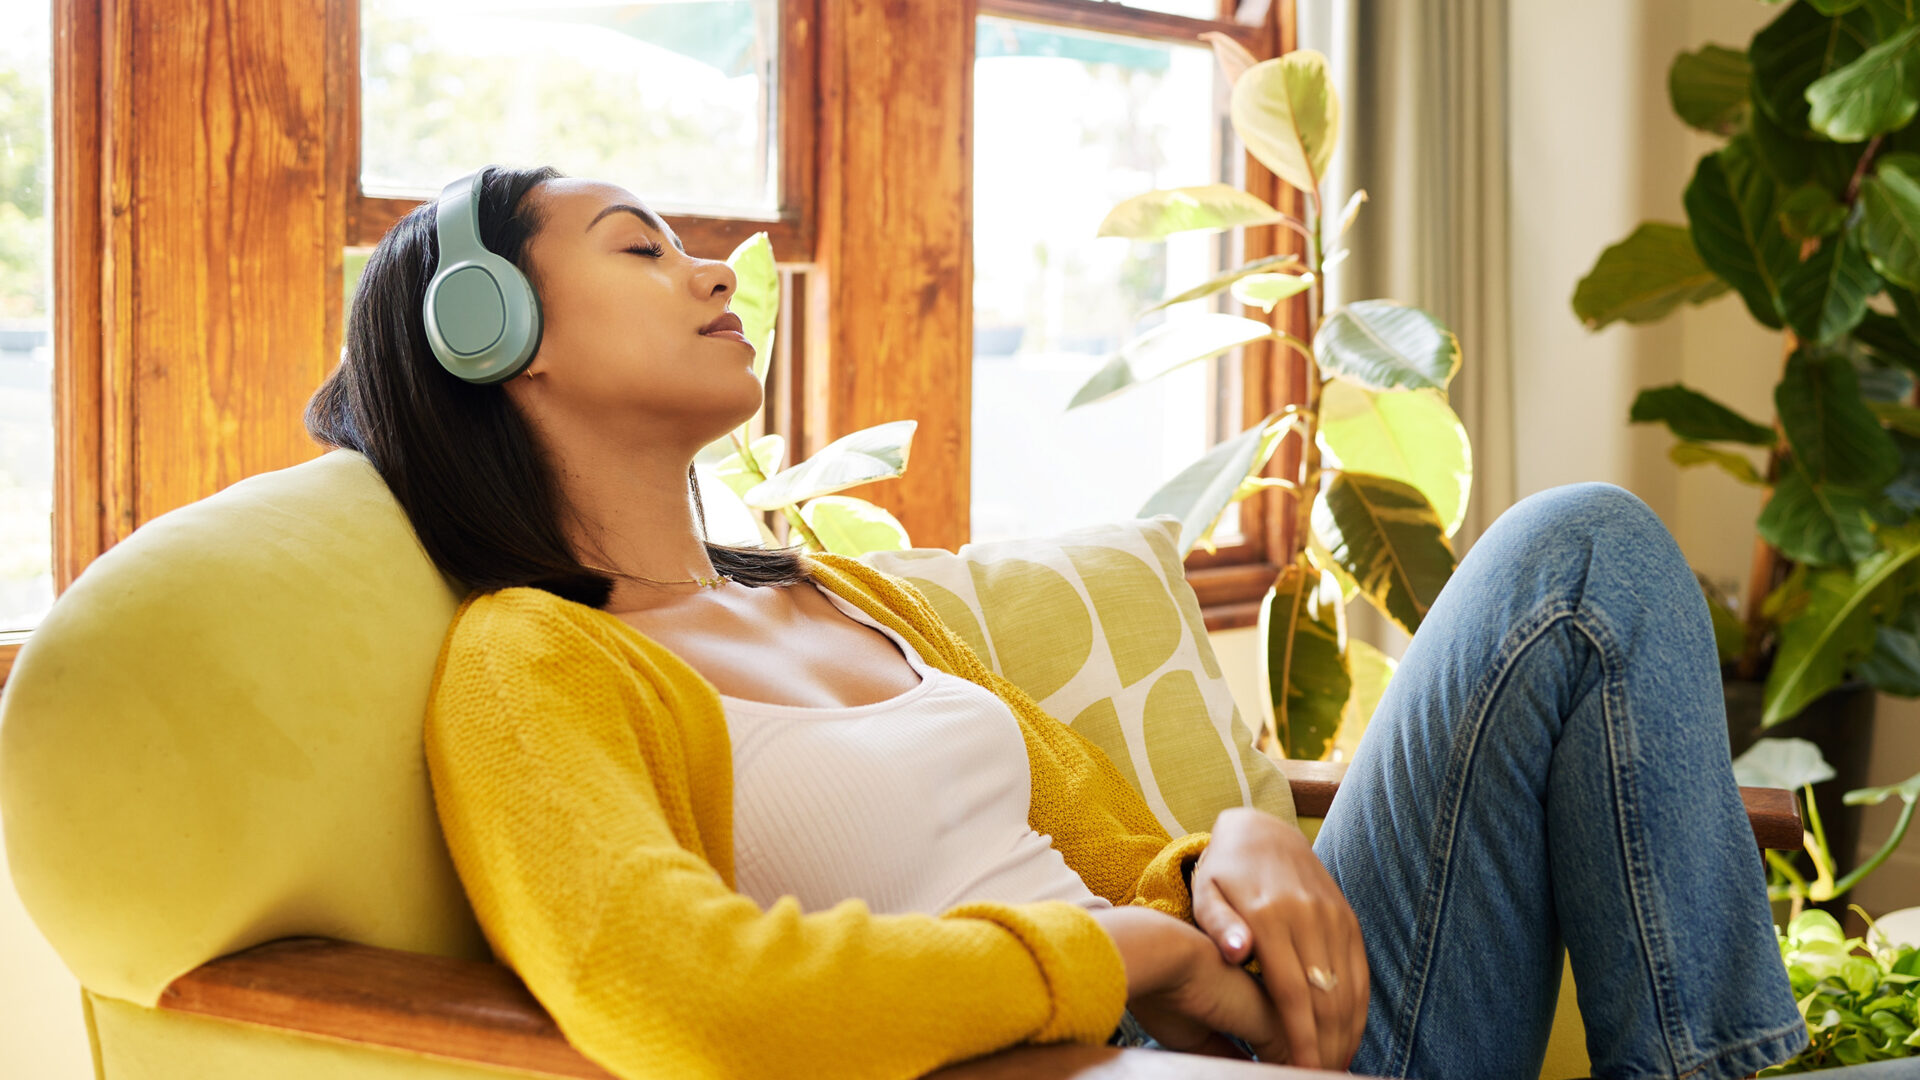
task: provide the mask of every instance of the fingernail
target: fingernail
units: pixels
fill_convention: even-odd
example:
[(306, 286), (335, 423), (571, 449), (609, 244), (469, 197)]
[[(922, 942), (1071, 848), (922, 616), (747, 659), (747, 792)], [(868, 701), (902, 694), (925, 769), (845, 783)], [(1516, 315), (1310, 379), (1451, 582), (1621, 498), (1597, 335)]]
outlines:
[(1231, 949), (1238, 950), (1246, 944), (1246, 938), (1244, 933), (1237, 928), (1227, 932), (1225, 938), (1227, 946)]

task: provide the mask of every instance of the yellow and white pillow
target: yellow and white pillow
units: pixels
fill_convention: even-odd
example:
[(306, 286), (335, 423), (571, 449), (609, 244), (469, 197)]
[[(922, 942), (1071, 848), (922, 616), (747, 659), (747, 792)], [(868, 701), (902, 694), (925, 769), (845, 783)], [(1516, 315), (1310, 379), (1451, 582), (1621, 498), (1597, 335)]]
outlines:
[(1177, 552), (1178, 520), (1167, 514), (1036, 538), (968, 544), (956, 551), (922, 548), (868, 553), (860, 561), (909, 581), (924, 594), (945, 623), (963, 638), (990, 667), (1026, 691), (1044, 710), (1074, 727), (1108, 754), (1172, 835), (1208, 830), (1221, 809), (1255, 805), (1292, 823), (1295, 819), (1288, 783), (1273, 762), (1253, 748), (1253, 732), (1242, 720), (1206, 635), (1197, 597), (1187, 582)]

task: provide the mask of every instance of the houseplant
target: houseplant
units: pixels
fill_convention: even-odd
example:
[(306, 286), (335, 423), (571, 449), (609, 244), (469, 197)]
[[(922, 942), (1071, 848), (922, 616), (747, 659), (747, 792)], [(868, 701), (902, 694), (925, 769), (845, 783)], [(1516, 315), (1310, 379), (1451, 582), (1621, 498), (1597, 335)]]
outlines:
[[(1458, 340), (1423, 310), (1383, 300), (1359, 300), (1327, 313), (1322, 277), (1347, 252), (1339, 243), (1362, 210), (1364, 191), (1333, 213), (1322, 212), (1322, 182), (1339, 134), (1340, 104), (1321, 54), (1305, 49), (1259, 64), (1230, 38), (1209, 33), (1218, 60), (1233, 84), (1230, 120), (1241, 141), (1262, 164), (1301, 194), (1304, 216), (1288, 215), (1241, 189), (1220, 184), (1152, 191), (1120, 202), (1101, 224), (1100, 235), (1153, 243), (1177, 232), (1277, 225), (1301, 237), (1304, 255), (1260, 258), (1173, 295), (1140, 315), (1154, 320), (1166, 306), (1226, 294), (1264, 311), (1305, 293), (1309, 318), (1298, 334), (1277, 330), (1267, 321), (1217, 312), (1158, 322), (1132, 339), (1081, 387), (1067, 408), (1083, 407), (1144, 386), (1173, 370), (1258, 341), (1272, 341), (1276, 363), (1291, 349), (1306, 358), (1306, 397), (1217, 445), (1148, 498), (1138, 515), (1173, 514), (1182, 520), (1181, 554), (1206, 545), (1227, 506), (1266, 486), (1295, 493), (1298, 518), (1291, 550), (1273, 553), (1280, 570), (1263, 601), (1259, 622), (1268, 694), (1262, 748), (1296, 758), (1321, 759), (1355, 743), (1393, 668), (1377, 647), (1347, 636), (1342, 604), (1358, 593), (1411, 634), (1457, 565), (1449, 539), (1462, 521), (1471, 483), (1470, 447), (1445, 392), (1462, 359)], [(1263, 476), (1269, 458), (1289, 434), (1302, 440), (1299, 470), (1286, 478)]]
[[(865, 500), (835, 493), (850, 487), (903, 475), (908, 463), (916, 421), (892, 421), (853, 432), (830, 443), (806, 461), (781, 469), (787, 450), (785, 438), (777, 433), (751, 438), (751, 419), (695, 456), (697, 465), (708, 465), (749, 511), (777, 511), (785, 516), (790, 530), (810, 550), (856, 556), (877, 550), (895, 550), (911, 546), (905, 529), (889, 511)], [(779, 281), (768, 235), (760, 231), (741, 243), (726, 260), (736, 275), (737, 286), (730, 307), (742, 319), (746, 337), (754, 346), (753, 371), (763, 382), (770, 363), (780, 301)], [(778, 544), (759, 513), (751, 514), (767, 544)]]
[(1813, 871), (1803, 875), (1795, 857), (1768, 850), (1770, 900), (1788, 902), (1785, 930), (1776, 930), (1792, 989), (1810, 1031), (1810, 1044), (1793, 1059), (1760, 1073), (1765, 1076), (1920, 1055), (1920, 953), (1911, 942), (1890, 941), (1868, 919), (1865, 938), (1846, 938), (1839, 922), (1827, 911), (1802, 908), (1809, 901), (1835, 901), (1882, 865), (1905, 838), (1920, 800), (1920, 774), (1896, 785), (1846, 792), (1848, 805), (1876, 804), (1897, 796), (1903, 803), (1902, 813), (1878, 851), (1855, 870), (1839, 876), (1811, 786), (1835, 776), (1812, 742), (1788, 738), (1763, 738), (1733, 763), (1739, 783), (1801, 790), (1807, 826), (1804, 854)]
[[(1659, 321), (1681, 306), (1736, 292), (1755, 320), (1781, 332), (1780, 358), (1766, 357), (1776, 414), (1762, 423), (1680, 384), (1644, 389), (1631, 407), (1632, 422), (1665, 424), (1676, 437), (1671, 460), (1683, 467), (1711, 465), (1768, 492), (1757, 524), (1757, 553), (1739, 617), (1715, 601), (1718, 636), (1733, 676), (1764, 682), (1753, 731), (1735, 730), (1736, 742), (1790, 720), (1850, 679), (1893, 694), (1920, 695), (1920, 491), (1920, 418), (1914, 378), (1920, 371), (1920, 128), (1920, 14), (1908, 0), (1799, 0), (1786, 7), (1741, 50), (1710, 45), (1677, 58), (1668, 77), (1671, 103), (1684, 123), (1725, 140), (1700, 160), (1685, 193), (1686, 224), (1646, 222), (1601, 255), (1572, 298), (1574, 310), (1589, 327)], [(1863, 768), (1863, 731), (1847, 736)]]

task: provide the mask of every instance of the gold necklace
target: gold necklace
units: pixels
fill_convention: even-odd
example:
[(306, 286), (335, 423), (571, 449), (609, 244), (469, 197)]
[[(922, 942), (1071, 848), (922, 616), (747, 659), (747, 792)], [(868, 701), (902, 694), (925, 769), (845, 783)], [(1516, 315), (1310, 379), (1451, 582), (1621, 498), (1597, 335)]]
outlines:
[(728, 574), (717, 574), (712, 577), (697, 577), (675, 581), (666, 581), (583, 563), (584, 567), (614, 576), (667, 585), (691, 583), (700, 585), (704, 588), (717, 588), (733, 580)]

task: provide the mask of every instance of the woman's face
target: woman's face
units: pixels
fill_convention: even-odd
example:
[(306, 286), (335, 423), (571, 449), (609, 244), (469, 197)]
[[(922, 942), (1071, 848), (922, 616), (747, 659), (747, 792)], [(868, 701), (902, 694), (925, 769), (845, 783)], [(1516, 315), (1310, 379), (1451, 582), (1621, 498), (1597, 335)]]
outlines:
[(565, 178), (548, 181), (530, 191), (545, 221), (527, 244), (543, 325), (540, 345), (528, 369), (534, 377), (509, 379), (507, 390), (538, 428), (581, 424), (657, 451), (684, 452), (686, 457), (750, 418), (760, 408), (763, 388), (751, 369), (755, 350), (735, 334), (701, 332), (727, 311), (738, 282), (725, 262), (691, 256), (681, 249), (679, 240), (643, 202), (623, 188), (602, 182)]

